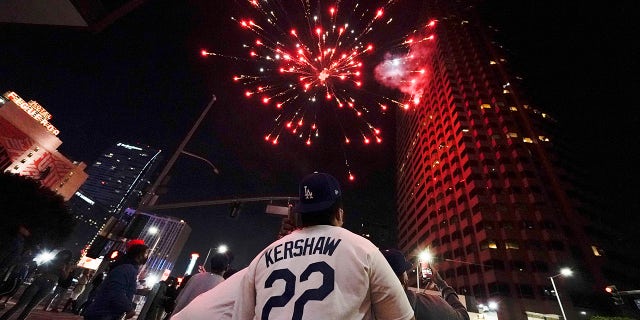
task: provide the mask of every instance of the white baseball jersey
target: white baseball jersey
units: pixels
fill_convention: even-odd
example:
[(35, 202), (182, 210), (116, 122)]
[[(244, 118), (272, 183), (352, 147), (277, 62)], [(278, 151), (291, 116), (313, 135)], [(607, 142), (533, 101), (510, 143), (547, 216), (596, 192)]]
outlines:
[(253, 319), (334, 319), (338, 320), (359, 319), (398, 320), (411, 319), (414, 314), (399, 280), (377, 247), (368, 240), (340, 227), (322, 225), (302, 228), (278, 240), (267, 247), (251, 262), (242, 280), (242, 293), (238, 298), (234, 306), (234, 319), (248, 320)]

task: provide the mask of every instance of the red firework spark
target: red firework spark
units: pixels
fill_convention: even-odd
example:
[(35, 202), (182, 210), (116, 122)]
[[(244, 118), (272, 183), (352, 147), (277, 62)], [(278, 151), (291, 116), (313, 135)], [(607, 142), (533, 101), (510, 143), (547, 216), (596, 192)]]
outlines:
[[(284, 7), (280, 2), (247, 0), (255, 17), (238, 19), (232, 18), (242, 29), (252, 33), (255, 37), (251, 45), (245, 45), (249, 56), (259, 67), (256, 73), (235, 75), (232, 80), (247, 87), (244, 94), (247, 99), (259, 99), (260, 105), (272, 106), (277, 112), (273, 127), (263, 138), (267, 142), (277, 146), (283, 133), (288, 133), (309, 147), (320, 137), (321, 130), (340, 128), (345, 146), (354, 141), (360, 141), (363, 145), (380, 144), (383, 140), (380, 127), (373, 123), (369, 116), (371, 112), (385, 113), (391, 104), (406, 110), (410, 104), (369, 92), (364, 88), (366, 77), (365, 62), (376, 46), (376, 37), (385, 38), (375, 32), (391, 22), (392, 18), (385, 18), (385, 12), (394, 0), (388, 0), (375, 9), (367, 8), (356, 2), (352, 8), (340, 8), (340, 0), (331, 5), (312, 7), (307, 0), (300, 1), (299, 15), (284, 11)], [(319, 113), (334, 112), (335, 122), (320, 123)], [(412, 40), (403, 40), (400, 44), (407, 47), (412, 44)], [(356, 177), (348, 170), (349, 181), (353, 181)], [(203, 50), (202, 55), (220, 55)]]

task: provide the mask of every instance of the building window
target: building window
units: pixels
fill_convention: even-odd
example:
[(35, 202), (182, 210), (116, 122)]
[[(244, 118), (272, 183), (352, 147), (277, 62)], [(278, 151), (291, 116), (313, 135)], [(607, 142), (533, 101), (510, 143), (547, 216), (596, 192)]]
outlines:
[(480, 248), (481, 250), (490, 249), (498, 249), (497, 241), (488, 239), (480, 242)]
[(600, 256), (604, 255), (603, 251), (598, 247), (596, 246), (591, 246), (592, 251), (595, 257), (596, 256)]
[(527, 271), (527, 267), (526, 263), (520, 260), (513, 260), (515, 261), (511, 261), (510, 266), (511, 264), (511, 269), (514, 271), (524, 272)]
[(508, 250), (519, 250), (520, 248), (520, 247), (519, 243), (515, 240), (507, 240), (505, 243), (505, 248)]
[(492, 296), (510, 296), (510, 292), (509, 285), (505, 283), (495, 282), (493, 282), (488, 284), (489, 290), (489, 295)]
[(531, 285), (523, 284), (516, 284), (516, 286), (518, 293), (518, 297), (523, 298), (528, 298), (532, 299), (536, 297), (535, 296), (533, 288)]
[(564, 244), (560, 241), (555, 240), (549, 242), (549, 249), (552, 250), (559, 251), (563, 251), (565, 248)]
[(532, 271), (535, 272), (544, 273), (548, 273), (549, 271), (549, 269), (548, 264), (542, 261), (536, 260), (531, 262), (532, 267)]

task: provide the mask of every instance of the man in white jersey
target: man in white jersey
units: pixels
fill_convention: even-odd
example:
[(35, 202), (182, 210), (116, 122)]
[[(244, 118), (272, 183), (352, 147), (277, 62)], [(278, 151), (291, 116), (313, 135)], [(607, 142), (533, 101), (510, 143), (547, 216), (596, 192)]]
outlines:
[(317, 172), (304, 177), (299, 187), (299, 202), (294, 208), (303, 227), (274, 242), (262, 251), (248, 266), (241, 283), (241, 292), (234, 305), (234, 319), (295, 319), (337, 319), (342, 320), (357, 319), (400, 320), (413, 319), (413, 311), (403, 291), (402, 285), (378, 248), (368, 240), (341, 227), (343, 223), (342, 195), (339, 184), (331, 175)]

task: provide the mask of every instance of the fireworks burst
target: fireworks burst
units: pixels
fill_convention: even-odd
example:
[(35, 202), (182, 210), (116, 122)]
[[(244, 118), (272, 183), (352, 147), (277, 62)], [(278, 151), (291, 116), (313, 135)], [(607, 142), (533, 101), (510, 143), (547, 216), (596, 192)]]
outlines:
[[(234, 57), (203, 50), (200, 54), (225, 57), (237, 60), (251, 59), (257, 67), (256, 72), (233, 76), (233, 81), (242, 84), (247, 88), (244, 94), (246, 98), (259, 101), (260, 105), (273, 107), (277, 112), (270, 130), (263, 136), (266, 142), (277, 146), (285, 134), (310, 147), (326, 132), (340, 130), (343, 146), (359, 142), (364, 145), (383, 143), (381, 127), (374, 122), (375, 115), (384, 114), (390, 106), (397, 106), (407, 110), (408, 104), (366, 89), (367, 71), (365, 63), (376, 47), (376, 38), (385, 38), (377, 31), (392, 23), (393, 19), (384, 15), (395, 0), (388, 0), (375, 9), (364, 6), (357, 2), (350, 6), (339, 0), (330, 5), (311, 5), (309, 0), (301, 0), (297, 10), (286, 7), (278, 1), (245, 0), (254, 18), (231, 18), (242, 28), (254, 36), (253, 43), (244, 46), (247, 51), (247, 58)], [(345, 154), (348, 178), (352, 182), (355, 178), (350, 168)], [(410, 46), (413, 41), (403, 40), (390, 46)], [(406, 73), (393, 78), (407, 79)], [(331, 120), (327, 120), (326, 114), (331, 115)]]

